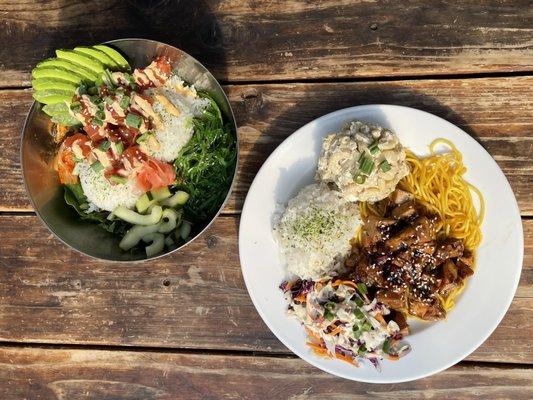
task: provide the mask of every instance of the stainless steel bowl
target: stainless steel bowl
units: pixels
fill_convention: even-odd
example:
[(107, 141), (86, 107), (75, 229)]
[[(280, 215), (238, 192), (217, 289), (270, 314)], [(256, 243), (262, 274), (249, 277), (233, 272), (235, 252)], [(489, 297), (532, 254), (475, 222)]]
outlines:
[[(41, 103), (33, 102), (22, 131), (21, 146), (21, 162), (23, 177), (28, 195), (37, 214), (52, 233), (68, 246), (84, 254), (98, 259), (110, 261), (134, 261), (147, 260), (145, 252), (129, 253), (122, 252), (118, 246), (120, 238), (107, 232), (95, 224), (80, 220), (75, 211), (65, 203), (62, 188), (57, 175), (52, 166), (53, 158), (58, 148), (49, 134), (50, 120), (41, 110)], [(235, 138), (238, 155), (238, 140), (235, 119), (229, 102), (220, 85), (208, 70), (197, 59), (174, 47), (160, 42), (144, 39), (120, 39), (106, 43), (124, 52), (133, 68), (147, 66), (156, 56), (163, 55), (168, 56), (173, 62), (173, 67), (184, 80), (209, 93), (218, 103), (226, 121), (230, 123)], [(195, 226), (189, 243), (196, 239), (204, 230), (208, 228), (221, 211), (229, 197), (236, 178), (237, 166), (225, 200), (214, 217)], [(179, 250), (185, 245), (151, 258), (160, 257)]]

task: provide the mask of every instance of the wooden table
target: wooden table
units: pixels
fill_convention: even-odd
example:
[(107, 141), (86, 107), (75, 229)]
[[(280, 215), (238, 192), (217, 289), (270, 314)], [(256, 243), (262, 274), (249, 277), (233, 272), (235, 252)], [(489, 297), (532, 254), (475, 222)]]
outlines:
[[(371, 397), (404, 399), (433, 398), (533, 398), (533, 162), (533, 9), (530, 1), (306, 1), (257, 1), (239, 0), (218, 2), (142, 1), (41, 2), (0, 0), (0, 336), (0, 399), (338, 399)], [(239, 266), (237, 239), (240, 210), (250, 182), (270, 152), (298, 127), (319, 116), (344, 107), (370, 103), (388, 103), (415, 107), (441, 116), (467, 131), (491, 153), (510, 181), (520, 205), (526, 242), (524, 266), (518, 291), (508, 313), (492, 336), (462, 363), (434, 376), (406, 384), (374, 385), (347, 381), (328, 375), (298, 359), (277, 340), (260, 319), (246, 291)], [(228, 206), (212, 227), (184, 251), (146, 264), (109, 264), (84, 257), (61, 244), (35, 217), (24, 191), (19, 162), (19, 135), (31, 101), (29, 70), (40, 60), (53, 54), (55, 48), (95, 43), (122, 37), (140, 37), (158, 39), (181, 48), (203, 61), (223, 84), (236, 113), (242, 149), (238, 181)]]

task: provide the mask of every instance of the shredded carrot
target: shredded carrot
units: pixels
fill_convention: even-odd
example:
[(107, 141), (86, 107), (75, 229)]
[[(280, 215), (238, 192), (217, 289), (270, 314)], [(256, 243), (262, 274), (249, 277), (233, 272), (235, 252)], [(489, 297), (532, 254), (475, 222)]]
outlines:
[(348, 356), (346, 356), (342, 354), (337, 353), (336, 356), (336, 358), (349, 363), (358, 367), (359, 365), (354, 359)]
[(334, 328), (329, 334), (330, 335), (334, 336), (342, 331), (342, 330), (341, 326), (338, 326)]
[(378, 313), (379, 314), (377, 314), (373, 317), (380, 322), (382, 326), (387, 326), (387, 324), (382, 315)]
[(333, 288), (334, 287), (337, 287), (342, 284), (348, 286), (349, 286), (355, 289), (356, 288), (356, 284), (354, 282), (347, 280), (343, 280), (337, 279), (336, 281), (332, 283)]
[(326, 348), (323, 347), (310, 342), (307, 342), (307, 345), (312, 349), (314, 353), (319, 354), (317, 355), (327, 356), (328, 352)]
[(302, 303), (306, 301), (306, 294), (301, 294), (297, 296), (294, 300), (299, 302)]
[(320, 343), (322, 342), (322, 340), (318, 335), (307, 328), (306, 327), (306, 332), (310, 338), (314, 340), (315, 342)]
[(394, 361), (400, 360), (398, 359), (401, 358), (397, 355), (388, 355), (388, 359)]

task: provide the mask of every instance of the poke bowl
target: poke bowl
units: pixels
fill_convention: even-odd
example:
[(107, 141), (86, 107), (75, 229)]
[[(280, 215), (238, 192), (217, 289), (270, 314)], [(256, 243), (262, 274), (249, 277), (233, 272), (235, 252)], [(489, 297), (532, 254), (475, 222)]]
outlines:
[[(195, 239), (209, 227), (224, 207), (235, 181), (238, 162), (238, 140), (235, 119), (229, 102), (219, 83), (199, 61), (177, 48), (160, 42), (143, 39), (119, 39), (95, 46), (56, 51), (57, 57), (44, 60), (32, 71), (34, 98), (21, 134), (21, 167), (27, 194), (38, 217), (57, 238), (74, 250), (97, 259), (109, 261), (142, 261), (156, 258), (179, 250)], [(125, 159), (128, 153), (134, 158)], [(107, 68), (106, 61), (114, 67)]]

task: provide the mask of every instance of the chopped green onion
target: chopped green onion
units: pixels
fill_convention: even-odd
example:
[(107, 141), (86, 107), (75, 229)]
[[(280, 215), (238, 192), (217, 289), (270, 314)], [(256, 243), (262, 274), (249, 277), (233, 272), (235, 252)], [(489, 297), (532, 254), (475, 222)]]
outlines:
[(91, 163), (91, 167), (95, 172), (99, 172), (104, 169), (104, 168), (100, 161), (95, 161), (92, 165)]
[(324, 313), (324, 317), (330, 321), (334, 319), (335, 316), (331, 311), (327, 310)]
[(383, 347), (382, 349), (384, 353), (389, 354), (390, 350), (391, 343), (390, 339), (388, 339), (383, 343)]
[(384, 172), (388, 172), (391, 168), (391, 166), (387, 160), (386, 159), (382, 161), (379, 166), (382, 171)]
[(106, 69), (107, 70), (104, 70), (105, 77), (107, 82), (106, 83), (110, 86), (115, 86), (116, 84), (110, 72)]
[(87, 87), (85, 85), (81, 85), (77, 88), (76, 92), (78, 95), (82, 95), (87, 93)]
[(358, 307), (362, 307), (364, 305), (364, 301), (356, 295), (355, 296), (355, 300), (354, 300), (356, 304)]
[(366, 175), (370, 175), (374, 168), (374, 161), (366, 157), (360, 165), (359, 169), (361, 172), (362, 173)]
[(361, 320), (365, 318), (365, 316), (363, 312), (358, 308), (357, 308), (354, 310), (354, 314), (357, 318)]
[(104, 120), (105, 118), (105, 112), (104, 114), (103, 110), (99, 110), (95, 113), (95, 117), (99, 119)]
[(136, 142), (140, 144), (141, 143), (145, 141), (150, 137), (151, 133), (150, 132), (146, 132), (143, 134), (138, 138), (137, 138)]
[(359, 348), (357, 352), (358, 352), (358, 355), (362, 355), (361, 356), (366, 354), (367, 353), (367, 349), (365, 345), (363, 343)]
[(380, 150), (378, 146), (378, 142), (376, 141), (375, 140), (368, 148), (368, 149), (371, 155), (375, 155), (375, 154), (379, 153)]
[(363, 332), (360, 330), (359, 330), (357, 326), (354, 326), (353, 329), (353, 334), (356, 339), (358, 339), (361, 335)]
[(99, 149), (103, 151), (107, 151), (110, 148), (111, 144), (107, 139), (100, 144)]
[(116, 175), (113, 175), (109, 177), (109, 179), (112, 183), (119, 184), (125, 184), (127, 181), (128, 180), (124, 177)]
[(103, 126), (104, 123), (103, 120), (102, 120), (98, 118), (93, 118), (91, 122), (96, 125), (101, 126)]
[(355, 177), (354, 181), (358, 184), (363, 184), (365, 182), (366, 178), (364, 175), (360, 174), (359, 174)]
[(120, 101), (120, 103), (119, 104), (122, 109), (127, 109), (130, 104), (130, 98), (128, 96), (124, 96)]
[(359, 159), (358, 157), (358, 163), (360, 167), (362, 163), (366, 157), (364, 150), (360, 155)]
[(364, 283), (360, 282), (361, 283), (357, 283), (357, 289), (358, 289), (360, 293), (364, 295), (368, 293), (368, 291), (366, 285)]
[(137, 129), (140, 127), (142, 122), (142, 118), (138, 115), (133, 113), (128, 113), (128, 114), (125, 119), (125, 122), (128, 127), (131, 127)]
[(87, 93), (90, 95), (94, 95), (98, 94), (98, 88), (96, 86), (92, 86), (87, 89)]
[(112, 97), (108, 96), (106, 96), (104, 100), (105, 104), (107, 105), (111, 105), (114, 101)]
[(76, 101), (77, 102), (72, 102), (70, 105), (70, 109), (73, 111), (80, 111), (82, 107), (80, 102)]
[(328, 301), (329, 302), (325, 303), (324, 308), (329, 311), (331, 311), (335, 308), (335, 304), (334, 302)]
[(83, 161), (83, 158), (80, 158), (75, 155), (72, 153), (71, 157), (74, 162), (77, 163)]
[(97, 95), (94, 95), (90, 96), (90, 99), (93, 104), (97, 105), (102, 103), (102, 99)]
[(363, 332), (368, 331), (372, 328), (372, 325), (369, 323), (371, 322), (365, 321), (362, 325), (360, 329), (362, 333)]
[(122, 141), (119, 141), (115, 143), (115, 147), (117, 155), (123, 154), (122, 153), (124, 149), (124, 145)]

